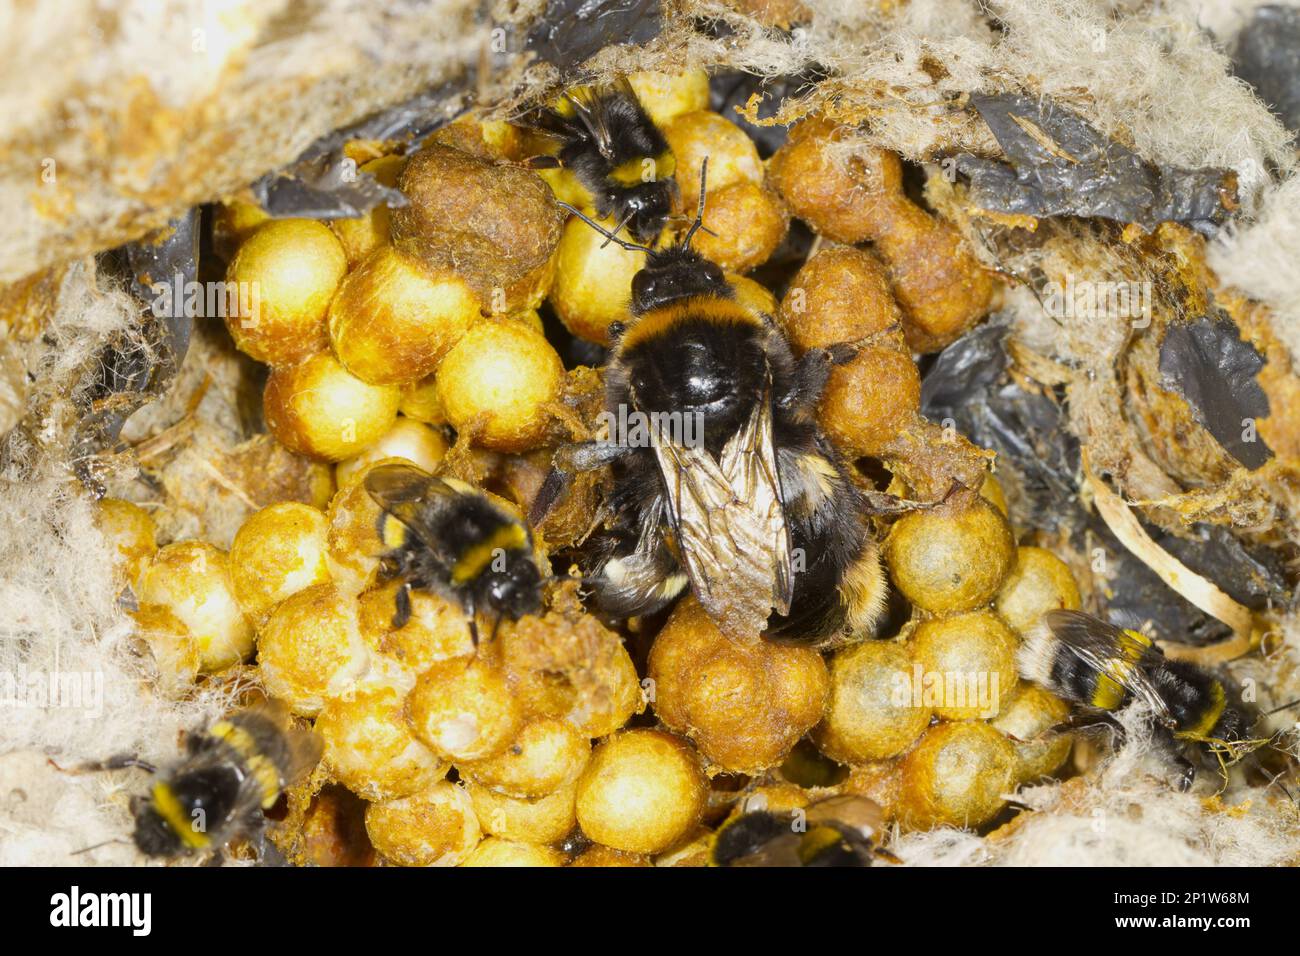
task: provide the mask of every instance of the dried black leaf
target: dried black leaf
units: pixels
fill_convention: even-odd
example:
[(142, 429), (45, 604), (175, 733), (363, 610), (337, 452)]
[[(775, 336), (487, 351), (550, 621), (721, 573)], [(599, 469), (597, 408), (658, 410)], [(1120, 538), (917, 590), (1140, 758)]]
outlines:
[(1080, 459), (1078, 440), (1066, 430), (1062, 409), (1051, 396), (1025, 391), (1005, 374), (1009, 361), (1005, 348), (1006, 328), (990, 321), (943, 349), (927, 372), (922, 382), (921, 405), (923, 414), (934, 422), (950, 422), (975, 444), (997, 452), (999, 468), (1010, 464), (1021, 478), (1028, 513), (1023, 516), (1026, 525), (1049, 530), (1075, 525), (1076, 477)]
[(1235, 207), (1235, 176), (1230, 169), (1191, 169), (1151, 164), (1128, 148), (1104, 136), (1076, 114), (1044, 98), (1034, 99), (1014, 94), (974, 95), (970, 99), (1005, 152), (1008, 163), (962, 154), (957, 157), (958, 170), (970, 179), (972, 201), (979, 207), (993, 211), (1042, 217), (1067, 215), (1108, 219), (1124, 223), (1136, 223), (1150, 229), (1165, 221), (1181, 222), (1211, 234)]
[(641, 45), (657, 37), (662, 29), (662, 15), (659, 0), (551, 0), (529, 32), (525, 46), (541, 59), (563, 70), (574, 69), (608, 45)]
[(473, 71), (423, 92), (405, 101), (316, 140), (294, 162), (253, 182), (251, 189), (263, 209), (274, 218), (296, 217), (326, 219), (359, 217), (382, 202), (395, 209), (405, 205), (405, 197), (396, 189), (385, 187), (368, 174), (357, 170), (355, 164), (344, 156), (343, 145), (352, 140), (404, 140), (416, 144), (466, 111), (475, 75)]
[[(123, 426), (131, 414), (165, 392), (178, 371), (188, 349), (194, 318), (184, 307), (184, 290), (198, 279), (200, 209), (196, 206), (186, 215), (174, 221), (155, 235), (104, 254), (99, 260), (103, 274), (123, 280), (140, 306), (139, 324), (109, 336), (88, 366), (81, 380), (72, 384), (71, 397), (81, 411), (71, 441), (70, 456), (78, 477), (96, 494), (104, 493), (97, 456), (116, 445)], [(160, 297), (160, 288), (166, 288), (168, 295)], [(169, 303), (170, 307), (158, 307), (161, 302)]]
[[(160, 241), (144, 240), (127, 245), (123, 250), (130, 273), (130, 289), (137, 299), (151, 310), (156, 296), (154, 287), (159, 283), (170, 283), (181, 288), (198, 279), (201, 211), (196, 206), (188, 214), (173, 221), (163, 232)], [(173, 310), (168, 314), (158, 317), (164, 326), (160, 344), (167, 350), (167, 359), (173, 366), (173, 371), (178, 368), (188, 349), (192, 326), (192, 317), (186, 316), (183, 310)]]
[[(922, 412), (933, 421), (947, 420), (973, 441), (998, 453), (998, 469), (1012, 472), (1024, 493), (1024, 501), (1013, 501), (1013, 522), (1020, 527), (1067, 533), (1074, 547), (1093, 558), (1098, 548), (1104, 557), (1106, 591), (1103, 612), (1113, 624), (1135, 628), (1152, 621), (1161, 637), (1196, 644), (1210, 643), (1229, 636), (1228, 626), (1205, 614), (1165, 584), (1157, 574), (1127, 551), (1096, 513), (1085, 509), (1078, 497), (1079, 442), (1067, 429), (1063, 410), (1051, 396), (1024, 391), (1007, 374), (1006, 329), (992, 321), (967, 334), (940, 353), (925, 374), (922, 386)], [(1143, 523), (1152, 538), (1192, 570), (1216, 582), (1231, 597), (1252, 609), (1289, 602), (1290, 591), (1282, 564), (1268, 550), (1245, 547), (1228, 529), (1196, 523), (1181, 537)]]
[(1300, 131), (1300, 8), (1266, 5), (1255, 9), (1251, 20), (1238, 35), (1233, 54), (1235, 73), (1254, 87), (1261, 98), (1290, 131)]
[(297, 217), (320, 219), (357, 218), (383, 202), (396, 209), (407, 204), (400, 190), (384, 186), (367, 173), (359, 170), (353, 161), (338, 153), (299, 161), (289, 168), (258, 180), (252, 187), (253, 193), (264, 210), (274, 218)]
[(1254, 427), (1254, 420), (1269, 415), (1269, 400), (1256, 378), (1265, 360), (1251, 344), (1242, 340), (1236, 325), (1222, 315), (1169, 326), (1160, 347), (1159, 366), (1164, 387), (1181, 395), (1190, 405), (1194, 416), (1233, 457), (1248, 468), (1257, 468), (1266, 462), (1273, 454)]

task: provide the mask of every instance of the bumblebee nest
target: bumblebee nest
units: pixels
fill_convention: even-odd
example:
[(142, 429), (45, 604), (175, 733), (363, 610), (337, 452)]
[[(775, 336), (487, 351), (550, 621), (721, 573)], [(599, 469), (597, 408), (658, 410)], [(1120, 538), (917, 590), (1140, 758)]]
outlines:
[[(1292, 367), (1300, 356), (1300, 186), (1292, 137), (1245, 83), (1231, 76), (1226, 51), (1254, 3), (1216, 4), (1210, 21), (1198, 21), (1202, 5), (1088, 0), (912, 0), (904, 3), (816, 0), (790, 4), (799, 27), (786, 31), (745, 12), (747, 3), (667, 2), (662, 34), (642, 45), (608, 46), (586, 64), (595, 75), (701, 66), (776, 78), (818, 67), (827, 78), (776, 111), (782, 124), (817, 113), (844, 127), (837, 147), (846, 163), (870, 147), (894, 151), (923, 173), (926, 204), (957, 227), (982, 263), (1012, 277), (998, 320), (1011, 329), (1016, 372), (1026, 382), (1069, 394), (1069, 429), (1089, 449), (1089, 465), (1156, 526), (1176, 534), (1195, 520), (1288, 555), (1294, 580), (1300, 433)], [(21, 252), (0, 296), (0, 432), (0, 672), (73, 671), (102, 676), (102, 712), (92, 718), (70, 709), (25, 710), (0, 722), (0, 865), (81, 861), (66, 854), (130, 832), (124, 800), (135, 780), (64, 776), (49, 766), (129, 751), (163, 762), (175, 752), (177, 733), (220, 714), (249, 680), (239, 668), (178, 698), (155, 690), (112, 579), (109, 548), (95, 524), (92, 500), (72, 475), (148, 506), (164, 542), (198, 536), (225, 549), (248, 514), (277, 500), (311, 501), (319, 466), (290, 454), (259, 431), (254, 368), (214, 323), (196, 323), (188, 358), (168, 390), (129, 420), (121, 436), (134, 447), (118, 456), (88, 456), (79, 439), (89, 397), (79, 389), (113, 340), (119, 353), (154, 354), (129, 295), (87, 255), (138, 237), (197, 203), (220, 200), (294, 159), (311, 140), (430, 85), (479, 52), (454, 40), (474, 5), (445, 0), (407, 44), (387, 41), (410, 30), (366, 11), (362, 30), (317, 29), (329, 11), (265, 37), (258, 22), (210, 25), (248, 55), (223, 111), (205, 113), (209, 145), (239, 130), (242, 161), (193, 178), (181, 174), (194, 157), (184, 131), (185, 107), (215, 101), (184, 55), (173, 62), (131, 56), (127, 40), (82, 58), (104, 89), (135, 89), (139, 108), (159, 121), (137, 153), (150, 173), (121, 167), (119, 190), (110, 173), (134, 127), (116, 105), (86, 98), (86, 112), (116, 117), (108, 154), (96, 157), (90, 132), (61, 133), (57, 149), (42, 115), (30, 120), (38, 155), (87, 155), (83, 200), (34, 211), (24, 201), (36, 162), (0, 180), (0, 239)], [(912, 865), (1268, 865), (1300, 862), (1300, 811), (1280, 790), (1235, 783), (1222, 797), (1178, 793), (1129, 712), (1127, 741), (1066, 782), (1021, 787), (1012, 799), (1030, 811), (987, 834), (946, 828), (895, 835), (891, 851)], [(1052, 99), (1156, 165), (1231, 168), (1240, 187), (1240, 224), (1209, 242), (1198, 267), (1191, 232), (1172, 226), (1133, 238), (1080, 219), (1040, 220), (1033, 243), (974, 207), (966, 190), (941, 175), (944, 156), (1000, 154), (989, 130), (964, 103), (971, 94), (1009, 91)], [(1161, 328), (1216, 300), (1282, 374), (1271, 392), (1273, 461), (1253, 471), (1237, 465), (1179, 398), (1151, 397), (1159, 363), (1107, 315), (1056, 323), (1029, 287), (1065, 277), (1080, 265), (1154, 285), (1153, 321)], [(1236, 675), (1256, 677), (1281, 701), (1300, 694), (1300, 615), (1283, 607), (1266, 654), (1230, 665)], [(479, 77), (481, 102), (500, 104), (500, 113), (560, 82), (555, 67), (544, 65)], [(449, 469), (474, 478), (492, 455), (456, 448)], [(259, 116), (250, 104), (293, 100), (305, 133), (279, 115)], [(493, 22), (524, 21), (543, 4), (498, 4)], [(134, 848), (118, 844), (97, 853), (94, 863), (138, 862)], [(320, 53), (343, 32), (349, 55), (319, 66)], [(17, 24), (10, 42), (20, 49), (23, 33), (60, 18), (43, 17)], [(24, 136), (11, 103), (1, 141)], [(173, 180), (153, 158), (182, 149)], [(1010, 476), (1011, 510), (1019, 531), (1028, 527)], [(265, 95), (301, 78), (302, 96)], [(64, 0), (70, 17), (89, 16), (75, 0)], [(132, 3), (118, 12), (129, 40)], [(93, 75), (45, 77), (38, 82), (67, 83)], [(133, 78), (138, 63), (152, 63), (153, 75)], [(406, 66), (444, 62), (412, 77)]]

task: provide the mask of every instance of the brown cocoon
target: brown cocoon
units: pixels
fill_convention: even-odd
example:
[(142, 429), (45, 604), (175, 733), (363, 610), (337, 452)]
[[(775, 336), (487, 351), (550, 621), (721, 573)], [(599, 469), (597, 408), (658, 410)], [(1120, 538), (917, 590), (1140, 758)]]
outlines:
[(1047, 611), (1060, 609), (1078, 609), (1082, 606), (1080, 592), (1069, 567), (1049, 550), (1035, 547), (1019, 547), (1017, 551), (1017, 559), (996, 599), (997, 610), (1012, 628), (1023, 634), (1035, 626)]
[(1005, 797), (1015, 784), (1016, 756), (1010, 741), (988, 724), (977, 720), (933, 725), (903, 760), (899, 819), (911, 829), (929, 829), (941, 826), (977, 827), (993, 818), (1005, 805)]
[(777, 249), (788, 231), (789, 216), (779, 196), (757, 183), (744, 181), (716, 190), (710, 188), (703, 224), (713, 233), (698, 231), (693, 240), (693, 249), (730, 272), (744, 273), (751, 271), (766, 262)]
[(904, 515), (892, 527), (885, 543), (885, 557), (896, 585), (913, 604), (933, 614), (947, 614), (977, 608), (993, 599), (1015, 560), (1014, 538), (1005, 517), (992, 504), (979, 497), (969, 504), (955, 497), (950, 502)]
[(412, 240), (411, 249), (431, 267), (454, 267), (493, 312), (506, 312), (537, 305), (545, 295), (552, 273), (551, 259), (559, 240), (565, 214), (554, 204), (549, 187), (534, 173), (515, 165), (490, 163), (453, 148), (434, 144), (412, 155), (398, 182), (410, 204), (392, 212), (393, 241)]
[(371, 385), (411, 384), (433, 373), (446, 353), (480, 316), (480, 301), (464, 280), (448, 269), (428, 266), (399, 246), (383, 245), (345, 277), (330, 306), (328, 320), (329, 336), (336, 355), (349, 372)]
[(1017, 678), (1015, 655), (1018, 644), (1015, 634), (995, 613), (986, 609), (922, 621), (911, 636), (911, 651), (915, 662), (920, 665), (925, 686), (917, 690), (934, 703), (935, 716), (950, 720), (987, 719), (995, 717), (1015, 689)]
[(929, 725), (931, 712), (913, 692), (913, 659), (906, 646), (886, 641), (867, 641), (835, 653), (830, 665), (831, 693), (825, 717), (812, 737), (822, 752), (841, 763), (852, 764), (892, 757), (906, 750)]
[(226, 280), (239, 290), (239, 308), (224, 318), (237, 347), (255, 359), (274, 365), (292, 364), (326, 347), (325, 313), (348, 265), (341, 243), (325, 224), (310, 219), (283, 219), (266, 221), (240, 246), (227, 271)]
[(893, 345), (864, 346), (847, 364), (833, 366), (818, 406), (818, 419), (827, 435), (843, 450), (853, 456), (880, 455), (908, 424), (916, 420), (919, 413), (921, 385), (920, 374), (908, 351)]
[(902, 321), (892, 294), (886, 270), (876, 257), (867, 251), (849, 246), (836, 246), (818, 251), (799, 269), (782, 301), (780, 313), (787, 336), (797, 352), (844, 343), (852, 343), (888, 329)]
[(797, 741), (823, 716), (829, 685), (826, 665), (814, 649), (779, 645), (763, 640), (745, 644), (727, 639), (693, 596), (678, 603), (655, 641), (649, 657), (648, 675), (653, 682), (655, 711), (667, 727), (692, 739), (710, 761), (731, 772), (755, 773), (780, 764)]
[(382, 437), (395, 421), (400, 394), (395, 386), (370, 385), (350, 374), (331, 353), (323, 352), (311, 356), (296, 365), (274, 368), (267, 381), (263, 398), (263, 407), (268, 429), (284, 446), (297, 453), (331, 461), (338, 461), (358, 453)]

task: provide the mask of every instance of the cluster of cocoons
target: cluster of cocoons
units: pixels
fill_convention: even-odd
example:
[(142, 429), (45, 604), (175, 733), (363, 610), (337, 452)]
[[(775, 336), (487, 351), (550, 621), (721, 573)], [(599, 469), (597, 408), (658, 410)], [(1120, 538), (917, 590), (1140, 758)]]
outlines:
[[(609, 323), (626, 319), (632, 278), (645, 262), (555, 206), (557, 197), (595, 214), (591, 198), (567, 169), (527, 169), (532, 132), (468, 116), (440, 130), (409, 156), (366, 152), (359, 168), (407, 196), (407, 206), (331, 223), (269, 219), (252, 205), (232, 200), (218, 212), (217, 235), (231, 281), (257, 287), (257, 313), (226, 320), (237, 348), (270, 367), (263, 397), (266, 428), (287, 449), (332, 467), (335, 491), (328, 503), (279, 502), (251, 513), (225, 549), (197, 540), (158, 545), (150, 515), (126, 501), (102, 501), (99, 518), (120, 587), (135, 596), (137, 631), (163, 686), (176, 689), (242, 666), (323, 740), (322, 769), (313, 777), (307, 841), (359, 800), (366, 853), (335, 847), (313, 856), (403, 866), (686, 866), (706, 862), (716, 826), (755, 799), (776, 812), (794, 811), (831, 792), (869, 795), (902, 828), (994, 826), (1016, 786), (1055, 772), (1070, 755), (1070, 737), (1045, 734), (1069, 713), (1065, 703), (1018, 678), (1014, 658), (1026, 632), (1046, 610), (1081, 606), (1072, 573), (1050, 550), (1017, 544), (997, 482), (958, 488), (932, 463), (948, 453), (920, 414), (920, 375), (912, 354), (942, 348), (988, 312), (995, 288), (951, 227), (905, 196), (898, 156), (843, 146), (841, 129), (809, 118), (767, 162), (740, 126), (710, 109), (708, 75), (694, 70), (680, 75), (635, 74), (628, 79), (672, 148), (682, 212), (693, 213), (707, 156), (707, 212), (694, 247), (726, 269), (737, 296), (774, 317), (796, 351), (847, 345), (821, 396), (817, 422), (848, 462), (872, 457), (895, 475), (892, 489), (925, 505), (876, 522), (888, 576), (911, 616), (874, 640), (865, 635), (829, 651), (724, 635), (689, 593), (661, 622), (636, 622), (629, 641), (581, 605), (576, 582), (548, 585), (546, 608), (475, 642), (465, 609), (440, 593), (411, 591), (409, 620), (394, 628), (400, 583), (380, 578), (379, 508), (363, 485), (368, 470), (396, 460), (473, 477), (522, 514), (559, 445), (571, 439), (580, 384), (598, 395), (600, 378), (586, 368), (567, 372), (536, 311), (549, 309), (576, 338), (607, 345)], [(780, 298), (745, 274), (770, 260), (798, 216), (821, 238)], [(973, 680), (956, 697), (951, 676)]]
[(816, 116), (793, 126), (788, 141), (770, 160), (768, 175), (790, 210), (824, 238), (847, 244), (867, 243), (888, 269), (891, 285), (903, 314), (903, 327), (909, 345), (916, 351), (936, 351), (953, 341), (987, 313), (994, 298), (995, 282), (979, 265), (954, 226), (933, 216), (904, 195), (901, 159), (891, 152), (845, 144), (846, 130)]

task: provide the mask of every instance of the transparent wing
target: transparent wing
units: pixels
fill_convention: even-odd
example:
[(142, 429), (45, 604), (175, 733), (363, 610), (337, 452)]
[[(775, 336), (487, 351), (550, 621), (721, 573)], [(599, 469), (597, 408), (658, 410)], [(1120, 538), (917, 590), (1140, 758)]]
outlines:
[(717, 463), (704, 448), (687, 447), (657, 435), (654, 448), (664, 482), (670, 522), (676, 536), (679, 553), (698, 599), (720, 628), (731, 636), (752, 638), (763, 631), (773, 610), (788, 614), (793, 585), (790, 543), (772, 443), (771, 403), (765, 393), (744, 427), (726, 444)]
[(364, 480), (366, 490), (381, 508), (399, 520), (424, 544), (432, 543), (436, 535), (431, 523), (432, 517), (441, 511), (440, 505), (450, 504), (462, 493), (445, 481), (432, 475), (413, 465), (393, 463), (376, 467), (367, 473)]
[(587, 132), (600, 154), (609, 162), (613, 162), (615, 157), (612, 134), (606, 113), (605, 99), (598, 90), (588, 85), (565, 92), (565, 98), (572, 106), (575, 116)]
[(1170, 722), (1171, 716), (1167, 706), (1150, 676), (1152, 670), (1163, 663), (1163, 653), (1153, 644), (1139, 640), (1129, 633), (1109, 623), (1078, 611), (1056, 610), (1044, 615), (1043, 621), (1055, 637), (1072, 653), (1090, 668), (1103, 675), (1148, 705), (1161, 721)]
[(242, 708), (229, 718), (231, 722), (243, 727), (252, 733), (260, 751), (274, 762), (281, 775), (282, 786), (288, 786), (303, 778), (315, 768), (322, 755), (322, 741), (309, 727), (301, 726), (294, 720), (287, 707), (279, 700), (267, 699)]

